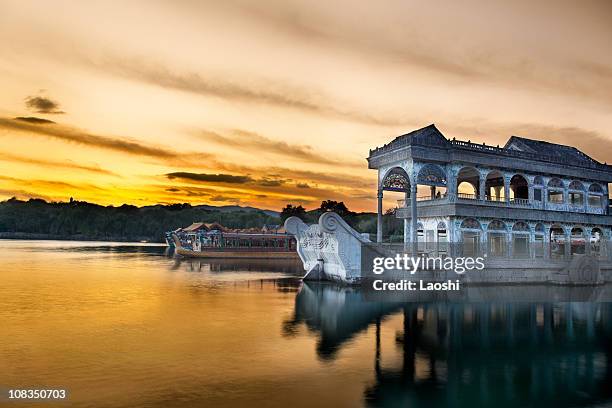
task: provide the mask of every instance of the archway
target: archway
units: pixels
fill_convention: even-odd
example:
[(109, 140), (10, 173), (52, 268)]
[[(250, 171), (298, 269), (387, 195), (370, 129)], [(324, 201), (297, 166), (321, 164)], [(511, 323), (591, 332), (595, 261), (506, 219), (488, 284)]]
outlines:
[(489, 255), (496, 257), (502, 257), (507, 255), (507, 229), (505, 223), (499, 220), (493, 220), (488, 224), (487, 229), (487, 239), (489, 247)]
[(594, 208), (598, 208), (602, 207), (603, 193), (603, 188), (598, 183), (594, 183), (589, 186), (588, 193), (588, 206)]
[(580, 207), (584, 206), (584, 199), (585, 187), (581, 182), (573, 180), (568, 187), (568, 194), (569, 204), (573, 206)]
[(549, 235), (550, 249), (550, 254), (551, 258), (560, 258), (564, 257), (565, 253), (565, 249), (566, 235), (564, 229), (560, 225), (556, 224), (551, 227)]
[[(419, 199), (427, 200), (427, 199), (431, 200), (445, 198), (447, 193), (447, 178), (445, 172), (440, 166), (432, 164), (427, 164), (422, 167), (417, 176), (417, 190), (419, 193)], [(427, 191), (424, 195), (419, 191), (421, 187), (425, 187)]]
[(485, 198), (490, 201), (505, 201), (504, 180), (503, 174), (500, 171), (494, 170), (487, 174), (485, 185)]
[(410, 197), (411, 187), (410, 178), (404, 169), (400, 167), (394, 167), (387, 172), (384, 176), (379, 187), (378, 193), (377, 220), (377, 242), (382, 242), (383, 238), (383, 201), (384, 191), (402, 193), (401, 199), (398, 202), (398, 206), (405, 207), (407, 204), (406, 200)]
[(462, 256), (476, 256), (480, 251), (480, 235), (482, 231), (482, 228), (480, 224), (476, 219), (472, 218), (466, 218), (460, 225), (461, 234), (462, 250)]
[(591, 248), (591, 253), (599, 256), (603, 253), (602, 249), (603, 237), (604, 239), (603, 231), (600, 227), (594, 227), (591, 232), (590, 242)]
[(518, 221), (513, 225), (512, 229), (513, 245), (512, 245), (514, 257), (529, 257), (529, 238), (530, 230), (529, 226), (526, 222)]
[(555, 204), (560, 204), (564, 203), (564, 184), (560, 179), (556, 178), (552, 178), (548, 183), (548, 193), (547, 202)]
[(478, 199), (479, 193), (479, 189), (480, 177), (479, 173), (475, 168), (471, 167), (463, 167), (459, 172), (457, 178), (457, 197), (461, 199)]
[(381, 190), (387, 191), (391, 191), (402, 192), (410, 193), (410, 179), (408, 175), (404, 169), (400, 167), (394, 167), (388, 171), (383, 180), (381, 184)]
[(578, 254), (585, 254), (586, 248), (586, 239), (585, 234), (583, 228), (579, 227), (574, 227), (571, 231), (570, 241), (571, 251), (571, 255)]
[(529, 188), (528, 183), (525, 177), (521, 175), (517, 174), (511, 178), (510, 183), (510, 200), (518, 203), (527, 202), (529, 198)]

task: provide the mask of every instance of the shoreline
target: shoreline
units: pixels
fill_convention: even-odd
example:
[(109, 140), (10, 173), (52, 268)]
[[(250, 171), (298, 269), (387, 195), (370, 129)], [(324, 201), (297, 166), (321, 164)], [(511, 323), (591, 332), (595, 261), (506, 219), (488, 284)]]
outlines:
[(89, 241), (112, 242), (130, 242), (141, 243), (162, 244), (166, 242), (162, 240), (157, 241), (144, 238), (138, 239), (139, 238), (116, 237), (117, 236), (109, 237), (94, 237), (79, 235), (61, 235), (38, 233), (8, 232), (0, 232), (0, 239), (23, 240), (33, 240), (66, 241)]

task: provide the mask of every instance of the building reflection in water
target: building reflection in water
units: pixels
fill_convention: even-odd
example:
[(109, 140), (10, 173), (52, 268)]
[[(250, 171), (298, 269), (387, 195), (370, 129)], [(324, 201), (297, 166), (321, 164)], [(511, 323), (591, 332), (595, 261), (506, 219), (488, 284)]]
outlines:
[[(375, 328), (373, 380), (364, 390), (364, 401), (371, 406), (464, 406), (486, 405), (507, 406), (583, 406), (612, 401), (612, 303), (391, 303), (367, 301), (358, 289), (322, 284), (305, 283), (296, 297), (295, 316), (283, 326), (286, 332), (303, 323), (318, 336), (317, 353), (321, 359), (334, 360), (343, 345), (370, 327)], [(387, 318), (396, 315), (402, 316), (403, 326), (396, 334), (394, 341), (402, 357), (396, 364), (382, 364), (385, 350), (381, 348), (381, 326)]]

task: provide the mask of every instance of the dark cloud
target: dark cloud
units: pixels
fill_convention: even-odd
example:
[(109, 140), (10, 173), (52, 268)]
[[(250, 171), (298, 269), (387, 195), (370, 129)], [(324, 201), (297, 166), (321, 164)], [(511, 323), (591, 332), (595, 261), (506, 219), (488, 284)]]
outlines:
[(216, 196), (210, 197), (210, 200), (216, 202), (233, 202), (237, 203), (240, 202), (240, 199), (233, 197), (229, 197), (218, 195)]
[(26, 107), (29, 109), (38, 113), (49, 114), (61, 114), (66, 113), (60, 109), (59, 103), (49, 98), (42, 96), (28, 96), (25, 100)]
[(13, 119), (20, 121), (36, 124), (55, 124), (56, 122), (47, 119), (35, 117), (16, 117)]
[(181, 190), (177, 188), (166, 188), (165, 191), (170, 192), (180, 192)]
[(297, 182), (296, 187), (304, 189), (309, 189), (310, 187), (308, 183), (298, 183)]
[(177, 179), (204, 182), (229, 183), (230, 184), (244, 184), (254, 181), (250, 176), (239, 176), (227, 174), (214, 174), (200, 173), (180, 172), (166, 173), (166, 177), (170, 179)]
[(276, 178), (263, 177), (263, 178), (258, 181), (258, 184), (265, 187), (277, 187), (281, 186), (287, 182), (287, 180)]
[(0, 128), (24, 132), (34, 135), (44, 136), (94, 147), (112, 150), (130, 154), (152, 157), (162, 159), (181, 159), (185, 156), (168, 149), (149, 146), (131, 140), (93, 134), (74, 128), (53, 123), (30, 121), (25, 121), (21, 119), (0, 118)]

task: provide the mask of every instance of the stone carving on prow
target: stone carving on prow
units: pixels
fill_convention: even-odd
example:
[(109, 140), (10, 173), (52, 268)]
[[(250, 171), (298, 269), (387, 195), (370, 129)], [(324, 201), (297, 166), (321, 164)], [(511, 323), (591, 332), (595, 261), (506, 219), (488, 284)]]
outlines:
[(360, 242), (370, 242), (370, 240), (366, 238), (356, 231), (351, 227), (337, 214), (333, 212), (326, 212), (321, 215), (319, 219), (319, 225), (322, 231), (329, 233), (335, 233), (342, 232), (347, 233), (352, 236)]

